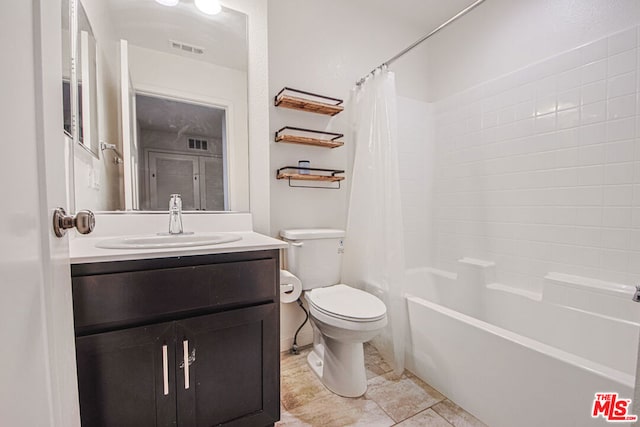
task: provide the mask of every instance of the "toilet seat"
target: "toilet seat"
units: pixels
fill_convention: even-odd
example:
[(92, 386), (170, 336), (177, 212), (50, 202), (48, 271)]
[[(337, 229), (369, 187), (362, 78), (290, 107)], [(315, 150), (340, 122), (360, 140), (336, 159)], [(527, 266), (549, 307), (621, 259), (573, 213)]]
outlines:
[(306, 298), (312, 308), (325, 315), (335, 319), (339, 319), (352, 322), (376, 322), (386, 317), (386, 306), (381, 300), (373, 295), (358, 289), (343, 284), (339, 284), (323, 288), (317, 288), (306, 293)]

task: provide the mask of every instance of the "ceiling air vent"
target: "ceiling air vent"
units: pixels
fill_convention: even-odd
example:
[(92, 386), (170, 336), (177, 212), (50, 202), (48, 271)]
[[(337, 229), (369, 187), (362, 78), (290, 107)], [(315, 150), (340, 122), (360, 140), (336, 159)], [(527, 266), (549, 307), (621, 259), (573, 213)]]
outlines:
[(188, 138), (188, 147), (189, 149), (196, 150), (207, 151), (208, 147), (208, 141), (203, 139)]
[(173, 40), (169, 40), (170, 45), (172, 48), (191, 53), (196, 54), (204, 54), (204, 48), (177, 41)]

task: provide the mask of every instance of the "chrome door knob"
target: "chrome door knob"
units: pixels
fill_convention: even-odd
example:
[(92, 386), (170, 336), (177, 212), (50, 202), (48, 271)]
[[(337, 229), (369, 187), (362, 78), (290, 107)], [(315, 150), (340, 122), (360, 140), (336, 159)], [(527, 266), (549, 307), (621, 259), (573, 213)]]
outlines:
[(92, 232), (95, 227), (95, 215), (89, 210), (80, 210), (75, 216), (66, 214), (66, 211), (62, 208), (58, 208), (54, 211), (53, 220), (53, 226), (54, 232), (57, 237), (62, 237), (66, 234), (66, 230), (75, 227), (80, 234), (88, 234)]

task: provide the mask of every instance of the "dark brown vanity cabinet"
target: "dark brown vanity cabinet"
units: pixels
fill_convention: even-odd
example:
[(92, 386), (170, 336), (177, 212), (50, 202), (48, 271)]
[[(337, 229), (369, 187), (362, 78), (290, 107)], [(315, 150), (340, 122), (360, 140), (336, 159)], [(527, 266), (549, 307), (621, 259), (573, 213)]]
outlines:
[(268, 426), (279, 420), (279, 343), (278, 250), (188, 257), (73, 265), (72, 273), (75, 330), (81, 417), (83, 426)]

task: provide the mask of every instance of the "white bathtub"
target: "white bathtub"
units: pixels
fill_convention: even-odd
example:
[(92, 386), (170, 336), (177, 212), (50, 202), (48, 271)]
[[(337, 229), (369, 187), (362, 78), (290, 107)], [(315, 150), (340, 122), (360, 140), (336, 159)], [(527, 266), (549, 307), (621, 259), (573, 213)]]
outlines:
[(525, 292), (493, 282), (492, 263), (462, 263), (459, 275), (430, 269), (410, 270), (407, 297), (410, 332), (408, 336), (407, 367), (458, 404), (492, 427), (557, 427), (610, 425), (601, 418), (593, 419), (591, 413), (595, 392), (618, 392), (622, 398), (633, 398), (636, 358), (640, 325), (637, 318), (640, 307), (630, 300), (630, 288), (551, 273), (544, 284), (544, 293)]

